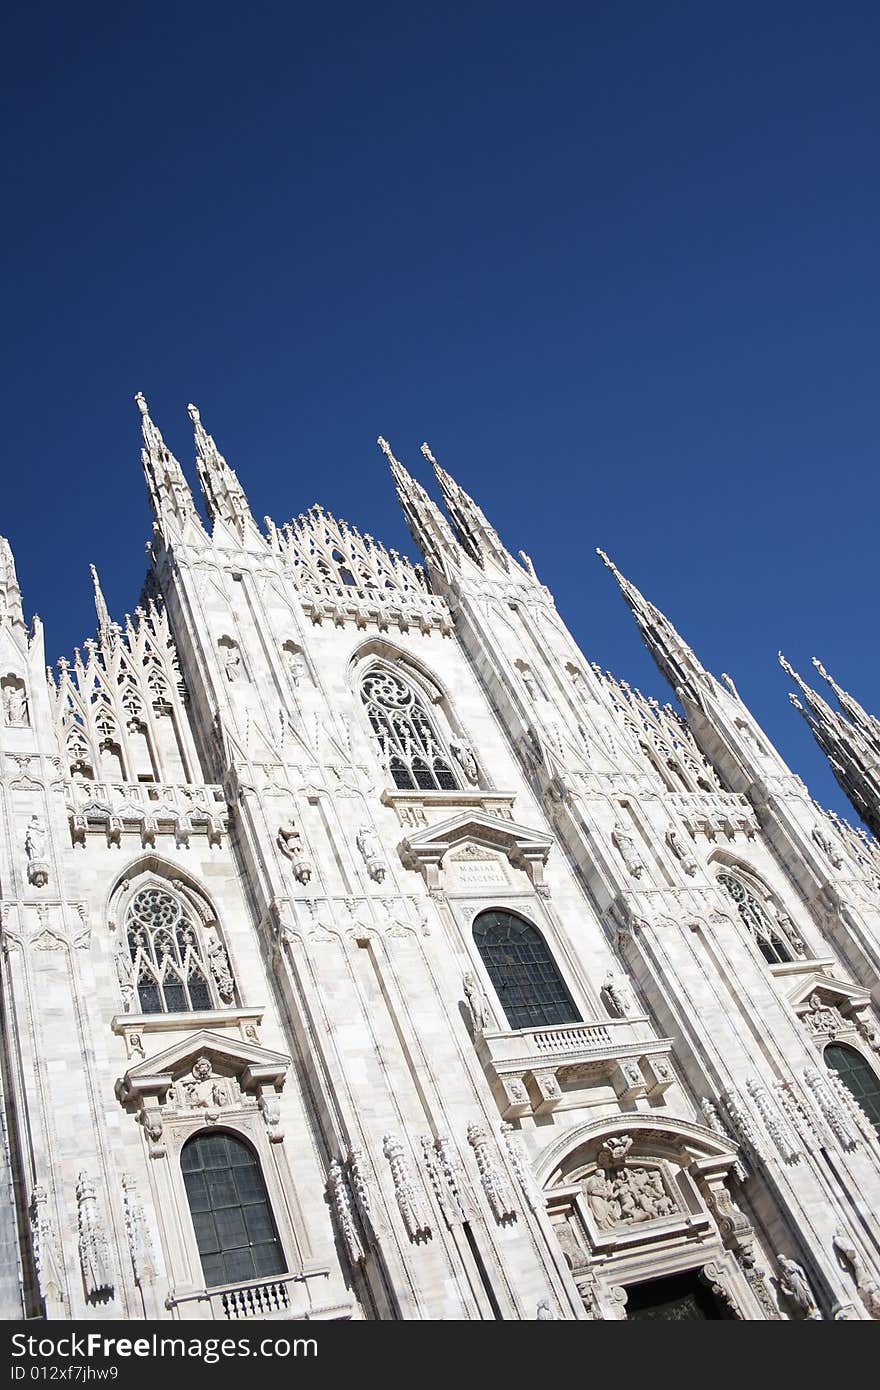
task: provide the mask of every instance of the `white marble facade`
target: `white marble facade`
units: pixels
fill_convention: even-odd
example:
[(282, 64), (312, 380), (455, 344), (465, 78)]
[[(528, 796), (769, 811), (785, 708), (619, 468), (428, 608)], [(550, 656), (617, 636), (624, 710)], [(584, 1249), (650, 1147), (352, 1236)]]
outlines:
[[(41, 622), (26, 626), (9, 544), (0, 545), (0, 736), (4, 1131), (0, 1196), (0, 1315), (13, 1318), (622, 1319), (686, 1286), (712, 1317), (804, 1319), (880, 1317), (880, 1149), (872, 1113), (852, 1096), (879, 1074), (880, 858), (874, 842), (822, 811), (776, 752), (728, 678), (715, 679), (661, 614), (613, 572), (686, 717), (641, 695), (583, 658), (527, 556), (512, 557), (478, 506), (433, 459), (445, 515), (380, 439), (423, 564), (417, 565), (315, 507), (286, 526), (258, 528), (238, 480), (191, 407), (207, 522), (140, 396), (144, 467), (155, 521), (146, 586), (134, 614), (113, 622), (94, 571), (97, 634), (46, 673)], [(215, 1197), (232, 1172), (199, 1169), (234, 1151), (253, 1201)], [(531, 953), (543, 987), (524, 983), (514, 953)]]

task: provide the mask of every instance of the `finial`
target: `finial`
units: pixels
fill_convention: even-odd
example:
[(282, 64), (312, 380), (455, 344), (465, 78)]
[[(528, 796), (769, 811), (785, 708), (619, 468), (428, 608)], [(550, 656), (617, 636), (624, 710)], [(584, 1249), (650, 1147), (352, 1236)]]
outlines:
[(200, 413), (197, 407), (190, 402), (187, 406), (187, 411), (190, 418), (194, 423), (200, 422)]
[(822, 678), (832, 684), (831, 678), (821, 661), (814, 656), (811, 659), (812, 664)]
[(596, 553), (602, 560), (605, 565), (616, 575), (619, 573), (616, 566), (605, 551), (598, 547), (596, 549)]
[(110, 617), (106, 602), (102, 591), (97, 570), (93, 563), (89, 567), (92, 579), (96, 612), (98, 619), (99, 631), (110, 627)]
[(437, 462), (427, 442), (423, 442), (419, 449), (429, 464), (433, 467), (437, 467)]
[(380, 435), (377, 440), (377, 444), (390, 463), (398, 463), (387, 440), (384, 437)]
[(134, 398), (138, 406), (141, 416), (148, 417), (149, 413), (147, 402), (142, 392), (138, 391)]

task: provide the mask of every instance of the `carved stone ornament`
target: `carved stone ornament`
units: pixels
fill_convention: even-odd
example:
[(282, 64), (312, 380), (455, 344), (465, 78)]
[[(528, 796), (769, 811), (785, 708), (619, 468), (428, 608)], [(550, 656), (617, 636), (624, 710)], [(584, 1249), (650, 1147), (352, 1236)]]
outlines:
[(839, 1009), (835, 1006), (824, 1003), (821, 996), (817, 991), (809, 996), (808, 1008), (802, 1016), (808, 1027), (815, 1033), (833, 1036), (844, 1029), (846, 1025)]
[(83, 1279), (87, 1296), (91, 1299), (105, 1299), (113, 1294), (114, 1281), (111, 1269), (109, 1247), (99, 1212), (94, 1183), (85, 1172), (81, 1172), (78, 1178), (76, 1193), (78, 1209), (79, 1253)]
[(356, 1220), (352, 1196), (343, 1166), (339, 1160), (335, 1158), (330, 1163), (328, 1184), (335, 1218), (349, 1259), (353, 1266), (360, 1264), (365, 1258), (366, 1254)]
[(135, 1280), (140, 1286), (156, 1277), (156, 1272), (152, 1242), (136, 1180), (132, 1175), (124, 1174), (122, 1178), (124, 1211), (127, 1236)]
[(41, 1184), (33, 1189), (29, 1212), (32, 1249), (37, 1283), (41, 1297), (48, 1302), (60, 1301), (63, 1297), (62, 1263), (57, 1241), (48, 1210), (48, 1198), (46, 1190)]
[(429, 1240), (431, 1236), (431, 1225), (422, 1195), (417, 1189), (411, 1177), (402, 1142), (395, 1136), (386, 1133), (383, 1142), (383, 1151), (389, 1162), (396, 1200), (410, 1240), (416, 1243)]
[(615, 1166), (607, 1168), (598, 1167), (583, 1180), (582, 1187), (597, 1227), (603, 1231), (660, 1219), (673, 1215), (680, 1210), (680, 1202), (672, 1196), (665, 1183), (659, 1166), (640, 1162), (631, 1165), (615, 1159)]
[(467, 1136), (468, 1141), (474, 1151), (484, 1191), (496, 1220), (502, 1224), (516, 1220), (517, 1212), (513, 1190), (505, 1174), (496, 1161), (493, 1144), (488, 1133), (481, 1125), (473, 1123), (468, 1126)]
[(220, 940), (216, 927), (213, 924), (205, 927), (203, 937), (206, 957), (222, 1003), (229, 1006), (234, 1000), (234, 983), (225, 949)]
[(9, 727), (20, 727), (27, 726), (29, 722), (25, 689), (23, 683), (17, 680), (12, 680), (3, 688), (3, 713), (4, 723)]

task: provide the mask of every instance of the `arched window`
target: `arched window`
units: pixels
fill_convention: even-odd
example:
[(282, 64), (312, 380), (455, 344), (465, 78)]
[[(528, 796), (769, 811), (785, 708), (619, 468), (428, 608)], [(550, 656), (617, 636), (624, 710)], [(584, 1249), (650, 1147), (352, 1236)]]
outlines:
[(831, 1043), (824, 1050), (824, 1058), (828, 1066), (834, 1070), (852, 1094), (880, 1135), (880, 1078), (862, 1055), (855, 1049), (840, 1043)]
[(750, 890), (738, 879), (727, 873), (720, 873), (717, 878), (719, 883), (736, 904), (739, 915), (753, 937), (764, 958), (771, 964), (790, 962), (793, 958), (789, 945), (784, 939), (777, 924)]
[(286, 1266), (257, 1157), (247, 1144), (228, 1132), (199, 1133), (187, 1141), (181, 1153), (181, 1165), (206, 1285), (210, 1288), (286, 1273)]
[(361, 694), (373, 730), (396, 787), (400, 789), (441, 790), (456, 790), (459, 786), (449, 757), (418, 694), (402, 679), (390, 671), (381, 668), (369, 671), (362, 681)]
[(541, 933), (526, 921), (503, 909), (480, 913), (473, 924), (474, 939), (494, 988), (503, 1007), (511, 1029), (580, 1022), (581, 1018)]
[(150, 1014), (211, 1009), (233, 1002), (234, 986), (225, 951), (214, 929), (197, 927), (184, 903), (175, 895), (159, 886), (149, 886), (136, 892), (127, 910), (125, 921), (126, 937), (132, 964), (131, 983), (136, 991), (140, 1012)]

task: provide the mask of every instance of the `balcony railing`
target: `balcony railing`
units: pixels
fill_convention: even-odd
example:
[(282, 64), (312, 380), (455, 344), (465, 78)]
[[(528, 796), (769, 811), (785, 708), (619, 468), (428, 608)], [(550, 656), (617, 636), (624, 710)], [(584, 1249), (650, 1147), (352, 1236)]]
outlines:
[[(327, 1270), (316, 1270), (308, 1272), (292, 1273), (168, 1297), (165, 1305), (177, 1317), (191, 1318), (195, 1317), (219, 1320), (282, 1319), (307, 1315), (310, 1310), (308, 1297), (296, 1296), (291, 1286), (298, 1282), (303, 1283), (310, 1277), (327, 1278)], [(199, 1309), (185, 1310), (183, 1305), (200, 1304)]]

